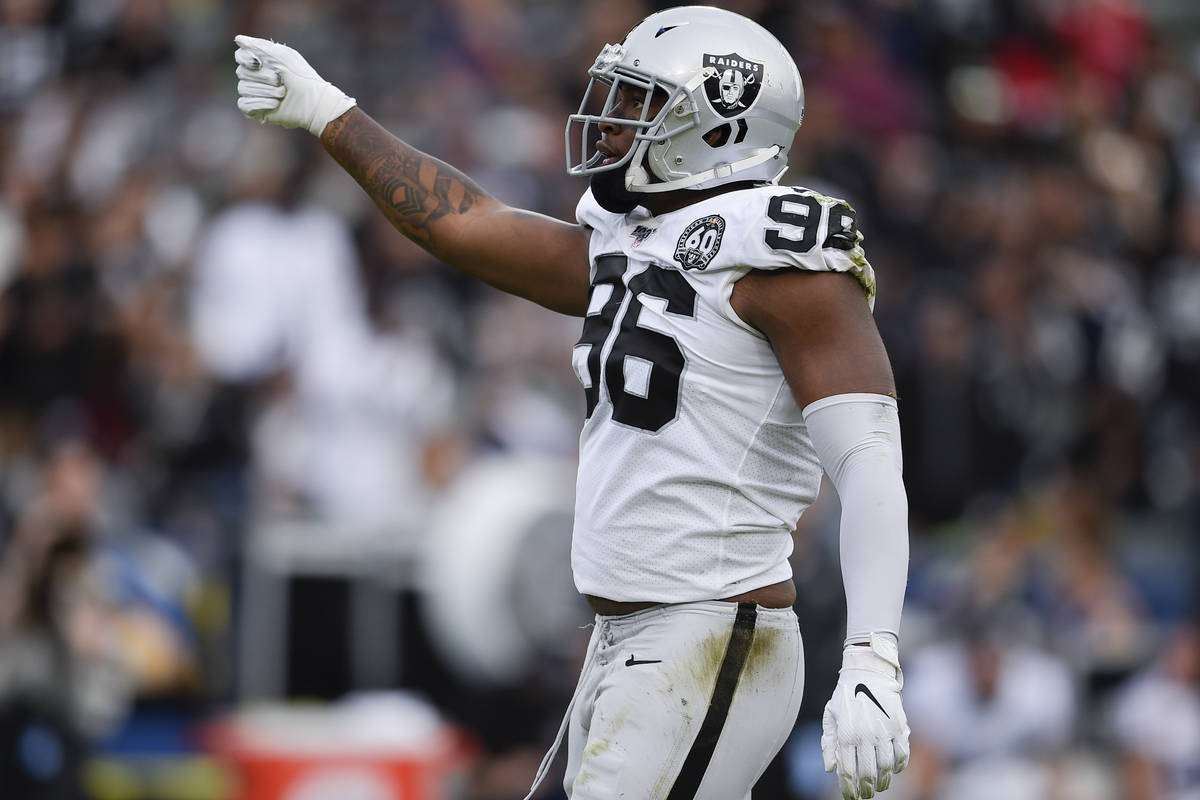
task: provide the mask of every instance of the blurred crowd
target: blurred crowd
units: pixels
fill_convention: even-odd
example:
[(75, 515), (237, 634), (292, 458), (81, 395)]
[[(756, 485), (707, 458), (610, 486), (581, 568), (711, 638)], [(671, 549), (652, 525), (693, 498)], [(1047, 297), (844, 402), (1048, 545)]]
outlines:
[[(634, 0), (245, 0), (0, 0), (0, 784), (21, 798), (72, 797), (89, 754), (161, 708), (193, 721), (242, 700), (235, 653), (250, 535), (270, 520), (328, 525), (343, 552), (390, 542), (399, 565), (421, 548), (432, 506), (465, 469), (497, 454), (571, 460), (584, 404), (569, 362), (578, 323), (464, 280), (403, 239), (308, 135), (257, 125), (236, 112), (231, 39), (239, 31), (287, 42), (397, 135), (461, 168), (504, 201), (570, 219), (583, 185), (565, 176), (562, 127), (579, 102), (593, 55), (663, 3)], [(1200, 515), (1200, 7), (1187, 0), (730, 0), (719, 4), (760, 20), (792, 50), (804, 79), (808, 104), (785, 181), (847, 198), (855, 207), (879, 281), (878, 321), (897, 373), (912, 518), (912, 570), (903, 637), (915, 763), (889, 793), (893, 798), (1200, 799), (1200, 629), (1197, 618)], [(416, 595), (400, 599), (405, 631), (394, 682), (430, 693), (446, 714), (479, 733), (483, 758), (466, 791), (473, 797), (519, 798), (570, 690), (571, 667), (547, 656), (501, 686), (449, 690), (420, 634)], [(835, 502), (828, 494), (799, 524), (795, 562), (809, 663), (805, 704), (794, 740), (764, 779), (764, 797), (828, 798), (815, 738), (841, 646)], [(352, 672), (316, 693), (356, 689)]]

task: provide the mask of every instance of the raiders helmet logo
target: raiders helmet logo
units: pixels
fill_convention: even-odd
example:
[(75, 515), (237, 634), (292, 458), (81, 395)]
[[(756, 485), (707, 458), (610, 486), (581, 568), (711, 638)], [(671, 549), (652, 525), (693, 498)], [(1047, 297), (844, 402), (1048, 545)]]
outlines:
[(705, 82), (705, 93), (713, 109), (725, 117), (733, 117), (749, 109), (758, 97), (764, 76), (764, 63), (749, 60), (736, 53), (717, 55), (705, 53), (703, 59), (703, 68), (712, 68), (715, 72)]
[(725, 220), (719, 215), (710, 215), (694, 221), (684, 230), (677, 243), (673, 257), (685, 269), (704, 270), (719, 251), (725, 228)]

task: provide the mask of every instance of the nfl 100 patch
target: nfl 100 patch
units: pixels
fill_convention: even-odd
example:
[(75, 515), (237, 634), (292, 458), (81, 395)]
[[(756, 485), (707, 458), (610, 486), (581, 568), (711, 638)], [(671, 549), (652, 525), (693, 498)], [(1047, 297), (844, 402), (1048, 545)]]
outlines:
[(674, 258), (685, 269), (704, 270), (719, 251), (726, 224), (722, 216), (714, 214), (700, 218), (689, 224), (680, 237), (675, 248)]
[(723, 116), (729, 118), (736, 116), (752, 107), (760, 92), (765, 72), (765, 64), (747, 59), (736, 53), (717, 55), (705, 53), (703, 57), (703, 67), (712, 69), (713, 73), (705, 82), (705, 93), (713, 109)]
[(656, 232), (657, 228), (652, 228), (639, 224), (630, 232), (630, 236), (634, 239), (633, 247), (637, 247), (646, 241), (652, 234)]

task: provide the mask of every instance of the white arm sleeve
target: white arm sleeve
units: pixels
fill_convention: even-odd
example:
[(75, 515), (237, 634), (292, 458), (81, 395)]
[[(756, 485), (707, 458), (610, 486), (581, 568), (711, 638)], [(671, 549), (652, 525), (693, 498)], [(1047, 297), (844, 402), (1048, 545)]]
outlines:
[(802, 413), (818, 457), (841, 498), (840, 546), (842, 571), (847, 603), (847, 642), (867, 642), (871, 633), (898, 634), (907, 576), (909, 550), (906, 495), (902, 480), (902, 459), (897, 404), (893, 397), (876, 394), (842, 394), (824, 398), (805, 407)]

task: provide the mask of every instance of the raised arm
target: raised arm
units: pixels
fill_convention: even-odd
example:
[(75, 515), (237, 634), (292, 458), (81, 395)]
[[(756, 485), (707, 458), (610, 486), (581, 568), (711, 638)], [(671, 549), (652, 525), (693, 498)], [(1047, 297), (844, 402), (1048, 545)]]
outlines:
[(581, 316), (587, 311), (589, 232), (584, 227), (502, 204), (456, 169), (394, 137), (358, 107), (354, 100), (321, 78), (296, 51), (283, 45), (247, 36), (237, 36), (239, 108), (250, 117), (286, 127), (304, 127), (319, 137), (325, 148), (362, 187), (397, 229), (441, 260), (496, 287), (563, 313)]
[(353, 108), (326, 125), (320, 137), (325, 148), (362, 187), (397, 229), (446, 263), (503, 290), (563, 313), (581, 316), (586, 312), (588, 288), (588, 229), (501, 203), (455, 168), (416, 149), (391, 134), (359, 108)]

